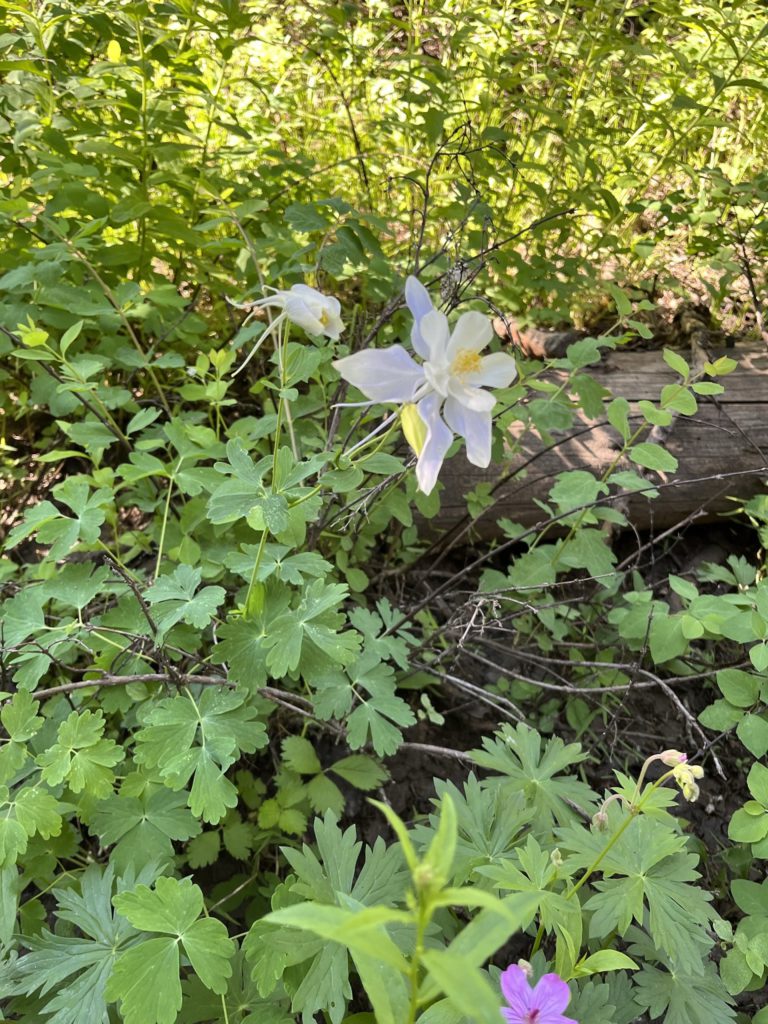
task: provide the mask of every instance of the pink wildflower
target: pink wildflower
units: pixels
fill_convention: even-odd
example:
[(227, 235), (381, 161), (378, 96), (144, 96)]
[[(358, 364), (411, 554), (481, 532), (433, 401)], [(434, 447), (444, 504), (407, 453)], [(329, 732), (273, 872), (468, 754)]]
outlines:
[(566, 983), (555, 973), (545, 974), (534, 987), (530, 986), (524, 970), (515, 964), (503, 971), (500, 980), (502, 992), (510, 1008), (502, 1008), (502, 1013), (508, 1024), (579, 1024), (574, 1019), (563, 1016), (562, 1012), (567, 1006), (570, 999), (570, 992)]

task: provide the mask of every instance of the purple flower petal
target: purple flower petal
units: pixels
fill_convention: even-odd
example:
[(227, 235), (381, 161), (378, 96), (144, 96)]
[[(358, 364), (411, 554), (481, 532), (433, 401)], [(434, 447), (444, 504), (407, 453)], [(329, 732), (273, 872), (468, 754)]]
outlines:
[(507, 1016), (507, 1020), (514, 1024), (523, 1024), (526, 1015), (531, 1006), (531, 996), (532, 992), (525, 973), (518, 965), (511, 965), (500, 975), (500, 983), (502, 992), (511, 1009), (513, 1016)]
[(531, 1004), (540, 1010), (540, 1021), (536, 1024), (560, 1024), (560, 1016), (567, 1006), (570, 1000), (570, 991), (567, 984), (555, 973), (550, 973), (543, 976), (532, 990)]

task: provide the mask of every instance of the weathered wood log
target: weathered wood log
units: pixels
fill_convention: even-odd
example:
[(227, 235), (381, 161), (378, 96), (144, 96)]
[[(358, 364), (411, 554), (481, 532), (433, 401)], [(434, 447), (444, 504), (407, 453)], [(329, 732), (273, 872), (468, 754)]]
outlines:
[[(768, 353), (764, 350), (733, 348), (726, 352), (740, 364), (733, 373), (720, 379), (726, 391), (715, 397), (699, 397), (699, 408), (694, 417), (678, 416), (666, 432), (662, 444), (679, 462), (677, 471), (664, 477), (646, 470), (648, 482), (659, 486), (660, 494), (654, 501), (641, 494), (631, 495), (621, 507), (632, 523), (640, 529), (669, 527), (702, 510), (710, 519), (737, 506), (732, 498), (746, 499), (764, 488), (768, 479)], [(503, 516), (528, 526), (547, 518), (535, 499), (545, 501), (558, 473), (579, 468), (600, 477), (612, 464), (621, 445), (619, 434), (603, 418), (591, 422), (580, 412), (575, 429), (553, 434), (554, 446), (545, 445), (540, 438), (513, 425), (510, 432), (514, 440), (510, 461), (481, 470), (470, 465), (462, 452), (448, 462), (440, 475), (444, 488), (439, 526), (449, 528), (464, 518), (467, 509), (462, 497), (480, 482), (495, 484), (503, 477), (508, 477), (494, 492), (498, 504), (477, 524), (483, 534), (493, 533), (496, 519)], [(642, 399), (657, 403), (663, 386), (679, 381), (658, 352), (615, 351), (607, 354), (602, 362), (585, 370), (615, 396), (629, 400), (633, 427), (644, 421), (636, 405)], [(567, 375), (553, 370), (552, 380), (560, 384)]]

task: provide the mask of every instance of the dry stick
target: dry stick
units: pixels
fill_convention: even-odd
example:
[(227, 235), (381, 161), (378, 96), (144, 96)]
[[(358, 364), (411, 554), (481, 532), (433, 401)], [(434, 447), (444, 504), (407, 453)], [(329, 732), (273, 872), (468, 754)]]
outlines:
[(762, 340), (768, 347), (768, 333), (763, 312), (763, 307), (757, 289), (752, 272), (751, 266), (746, 249), (745, 239), (739, 237), (739, 242), (742, 254), (742, 258), (738, 261), (741, 263), (743, 273), (747, 281), (754, 308), (756, 323)]
[[(668, 698), (673, 702), (685, 719), (692, 733), (696, 732), (703, 743), (707, 743), (708, 737), (694, 716), (686, 707), (672, 688), (662, 681), (661, 688)], [(721, 763), (714, 751), (710, 751), (717, 773), (725, 781), (726, 776)]]
[(111, 686), (123, 686), (135, 683), (170, 683), (181, 686), (201, 685), (206, 686), (225, 686), (233, 689), (235, 684), (220, 676), (200, 676), (180, 674), (172, 677), (169, 673), (146, 673), (144, 674), (118, 675), (103, 675), (91, 680), (85, 680), (63, 684), (47, 689), (35, 691), (33, 695), (35, 699), (43, 699), (81, 689)]
[(473, 759), (468, 753), (450, 748), (428, 744), (413, 742), (404, 742), (399, 745), (399, 750), (406, 749), (414, 750), (428, 754), (471, 763)]
[[(625, 491), (614, 495), (606, 495), (594, 501), (540, 521), (521, 534), (488, 551), (457, 572), (447, 581), (435, 589), (425, 598), (419, 602), (384, 632), (383, 636), (391, 635), (412, 619), (420, 611), (429, 605), (432, 600), (446, 592), (454, 584), (502, 553), (530, 536), (536, 535), (559, 521), (576, 513), (611, 503), (625, 497)], [(702, 477), (661, 483), (634, 491), (633, 494), (641, 494), (653, 490), (661, 490), (673, 487), (768, 473), (768, 464), (754, 469), (714, 474)]]
[[(91, 689), (112, 686), (124, 686), (136, 683), (168, 683), (178, 686), (221, 686), (233, 689), (237, 685), (223, 676), (213, 675), (174, 674), (166, 672), (123, 675), (103, 675), (95, 679), (68, 683), (34, 692), (33, 697), (39, 700), (82, 689)], [(257, 694), (294, 712), (303, 716), (315, 719), (312, 702), (299, 695), (271, 687), (260, 687)], [(322, 725), (341, 735), (343, 730), (325, 721)]]
[(492, 707), (495, 711), (519, 722), (524, 722), (525, 718), (514, 703), (499, 695), (491, 694), (486, 690), (467, 681), (430, 665), (416, 663), (415, 667), (432, 675), (444, 682), (472, 695), (483, 703), (487, 704)]

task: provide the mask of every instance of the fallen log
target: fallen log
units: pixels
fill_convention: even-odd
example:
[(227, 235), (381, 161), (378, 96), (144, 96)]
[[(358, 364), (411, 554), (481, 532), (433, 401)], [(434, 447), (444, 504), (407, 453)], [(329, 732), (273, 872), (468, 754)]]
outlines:
[[(765, 488), (768, 477), (768, 353), (764, 350), (733, 348), (726, 352), (740, 364), (732, 374), (719, 379), (726, 389), (722, 395), (698, 398), (699, 408), (695, 416), (677, 416), (660, 443), (679, 460), (677, 472), (663, 475), (646, 470), (647, 484), (659, 486), (659, 496), (653, 500), (642, 494), (630, 494), (620, 506), (632, 524), (641, 529), (668, 527), (700, 512), (711, 519), (738, 506), (734, 499), (747, 499)], [(545, 502), (558, 474), (568, 470), (586, 470), (600, 478), (615, 461), (622, 439), (604, 417), (589, 421), (580, 409), (573, 428), (561, 433), (552, 432), (553, 443), (545, 444), (538, 436), (514, 423), (510, 429), (509, 461), (481, 470), (468, 464), (462, 451), (445, 465), (440, 477), (445, 486), (438, 526), (452, 528), (467, 516), (464, 496), (480, 482), (494, 485), (495, 506), (475, 524), (485, 536), (499, 531), (494, 522), (501, 517), (529, 526), (548, 518), (536, 500)], [(657, 403), (663, 386), (680, 381), (657, 351), (616, 351), (607, 353), (601, 362), (585, 370), (611, 393), (606, 400), (622, 396), (630, 402), (630, 422), (633, 428), (644, 422), (636, 404), (642, 399)], [(568, 379), (565, 371), (552, 371), (551, 378), (557, 385)]]

